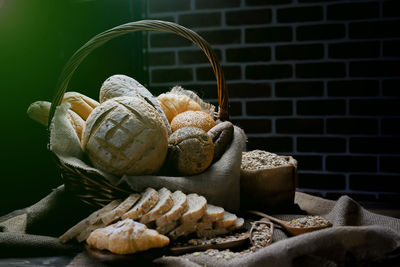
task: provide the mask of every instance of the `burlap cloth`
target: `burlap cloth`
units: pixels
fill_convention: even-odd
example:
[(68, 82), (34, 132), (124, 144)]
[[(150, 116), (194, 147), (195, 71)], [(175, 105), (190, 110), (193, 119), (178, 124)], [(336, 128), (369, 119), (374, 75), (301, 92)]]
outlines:
[[(350, 198), (346, 196), (341, 197), (338, 201), (331, 201), (297, 192), (295, 201), (300, 209), (296, 214), (276, 215), (283, 219), (291, 219), (303, 213), (323, 215), (333, 223), (333, 228), (289, 238), (278, 227), (275, 231), (273, 244), (245, 257), (234, 257), (228, 260), (221, 258), (211, 257), (202, 253), (190, 254), (177, 257), (162, 257), (154, 260), (152, 264), (163, 264), (173, 266), (299, 266), (400, 266), (400, 219), (375, 214), (366, 210)], [(39, 202), (27, 208), (15, 211), (0, 218), (0, 257), (16, 257), (76, 254), (68, 266), (102, 266), (104, 265), (88, 257), (79, 244), (59, 244), (57, 237), (78, 221), (90, 213), (91, 209), (64, 192), (64, 187), (60, 186)]]

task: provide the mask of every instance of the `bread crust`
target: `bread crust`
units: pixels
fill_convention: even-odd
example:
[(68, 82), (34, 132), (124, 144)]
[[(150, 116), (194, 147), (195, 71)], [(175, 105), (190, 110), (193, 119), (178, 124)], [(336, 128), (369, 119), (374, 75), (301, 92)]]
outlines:
[(212, 117), (208, 114), (202, 111), (192, 111), (191, 110), (180, 113), (173, 118), (171, 122), (171, 128), (173, 132), (183, 127), (191, 126), (199, 128), (205, 131), (206, 132), (216, 125), (216, 123)]

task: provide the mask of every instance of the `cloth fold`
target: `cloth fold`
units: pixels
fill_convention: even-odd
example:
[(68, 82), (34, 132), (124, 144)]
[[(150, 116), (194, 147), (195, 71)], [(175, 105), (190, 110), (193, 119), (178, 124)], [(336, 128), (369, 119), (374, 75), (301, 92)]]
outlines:
[[(375, 214), (365, 209), (352, 199), (346, 196), (341, 197), (338, 201), (332, 201), (309, 195), (304, 193), (296, 192), (295, 202), (300, 209), (308, 214), (324, 216), (334, 224), (331, 228), (294, 237), (288, 237), (282, 229), (276, 227), (273, 244), (249, 255), (228, 259), (212, 257), (203, 252), (178, 256), (167, 256), (156, 259), (151, 263), (169, 266), (252, 266), (303, 266), (396, 266), (400, 261), (400, 219)], [(28, 208), (15, 211), (0, 218), (0, 257), (15, 257), (57, 255), (62, 257), (68, 254), (79, 252), (71, 262), (69, 266), (99, 266), (99, 262), (92, 259), (83, 251), (81, 245), (73, 242), (66, 244), (61, 244), (56, 238), (77, 222), (90, 214), (93, 210), (65, 192), (64, 187), (60, 186), (43, 199)], [(286, 214), (283, 210), (281, 214), (275, 214), (274, 216), (287, 220), (304, 216), (304, 214)]]

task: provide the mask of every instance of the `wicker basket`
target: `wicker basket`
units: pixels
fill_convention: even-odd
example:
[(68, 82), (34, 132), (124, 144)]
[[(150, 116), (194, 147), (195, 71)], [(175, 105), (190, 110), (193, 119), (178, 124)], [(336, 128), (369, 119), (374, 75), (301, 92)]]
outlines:
[[(70, 80), (74, 72), (83, 60), (96, 48), (116, 37), (132, 32), (144, 30), (150, 30), (163, 31), (177, 34), (191, 41), (203, 50), (212, 66), (213, 71), (217, 81), (217, 85), (219, 104), (217, 119), (224, 120), (229, 120), (228, 105), (228, 96), (222, 69), (210, 45), (200, 36), (196, 33), (180, 25), (170, 22), (155, 20), (142, 20), (121, 25), (105, 31), (95, 36), (74, 53), (65, 66), (59, 78), (56, 93), (52, 101), (49, 118), (49, 126), (56, 108), (61, 102)], [(54, 155), (55, 162), (59, 166), (66, 190), (73, 194), (84, 202), (91, 205), (98, 206), (102, 206), (114, 199), (122, 198), (132, 192), (127, 189), (117, 187), (108, 182), (104, 177), (92, 172), (89, 172), (82, 169), (64, 164)]]

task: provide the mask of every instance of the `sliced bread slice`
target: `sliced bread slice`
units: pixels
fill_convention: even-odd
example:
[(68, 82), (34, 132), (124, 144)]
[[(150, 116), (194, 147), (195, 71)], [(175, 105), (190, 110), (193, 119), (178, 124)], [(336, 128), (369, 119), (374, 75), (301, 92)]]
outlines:
[(197, 226), (198, 225), (194, 222), (188, 222), (190, 223), (185, 223), (180, 225), (174, 229), (170, 232), (169, 232), (168, 236), (171, 240), (175, 240), (179, 237), (182, 236), (186, 236), (192, 233), (196, 232)]
[(214, 222), (222, 219), (224, 215), (225, 210), (221, 207), (216, 206), (209, 204), (207, 204), (207, 206), (206, 211), (202, 218), (202, 222)]
[(162, 189), (158, 190), (159, 200), (157, 204), (148, 212), (141, 217), (140, 222), (140, 223), (145, 224), (154, 221), (172, 208), (174, 204), (171, 191), (165, 188), (160, 188)]
[(82, 220), (64, 233), (64, 234), (59, 237), (59, 239), (61, 243), (65, 243), (70, 240), (76, 237), (84, 231), (86, 230), (93, 225), (99, 222), (102, 215), (110, 211), (116, 207), (121, 203), (121, 200), (114, 200), (107, 205), (91, 214), (86, 218)]
[(121, 203), (115, 208), (112, 210), (104, 214), (101, 218), (102, 222), (106, 225), (108, 225), (113, 222), (121, 218), (121, 216), (125, 213), (140, 199), (141, 195), (139, 194), (131, 194)]
[(161, 226), (157, 226), (156, 230), (161, 234), (166, 234), (170, 232), (174, 229), (179, 225), (178, 221), (172, 221), (172, 222), (165, 224), (160, 227)]
[(181, 224), (184, 224), (195, 223), (205, 214), (207, 206), (207, 200), (202, 196), (200, 196), (194, 193), (187, 195), (189, 209), (181, 216), (180, 220)]
[(235, 223), (236, 224), (234, 224), (227, 229), (230, 231), (232, 231), (237, 230), (243, 227), (244, 223), (244, 219), (242, 218), (238, 218)]
[(237, 216), (236, 215), (229, 212), (225, 211), (222, 219), (215, 222), (214, 228), (218, 229), (219, 228), (227, 228), (235, 224), (236, 220), (237, 220)]
[(146, 213), (156, 205), (159, 199), (159, 196), (157, 191), (152, 188), (147, 188), (144, 193), (143, 193), (141, 198), (131, 209), (121, 216), (122, 220), (129, 218), (133, 220), (135, 220), (139, 219)]
[[(184, 213), (188, 210), (188, 208), (187, 195), (180, 191), (176, 191), (172, 193), (173, 204), (174, 203), (172, 208), (167, 212), (158, 218), (156, 220), (157, 229), (165, 229), (163, 228), (169, 229), (169, 227), (165, 225), (170, 225), (179, 219), (182, 215)], [(171, 231), (174, 227), (170, 229)]]

